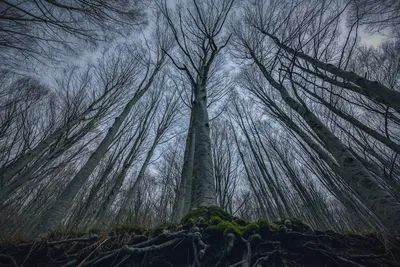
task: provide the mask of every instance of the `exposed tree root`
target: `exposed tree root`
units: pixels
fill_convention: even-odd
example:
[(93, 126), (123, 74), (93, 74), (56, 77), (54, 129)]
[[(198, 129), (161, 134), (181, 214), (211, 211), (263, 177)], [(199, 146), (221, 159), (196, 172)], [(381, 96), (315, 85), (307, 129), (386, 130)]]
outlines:
[(184, 231), (172, 232), (165, 231), (158, 235), (150, 238), (143, 235), (127, 234), (121, 235), (72, 237), (62, 240), (42, 240), (35, 243), (28, 243), (0, 244), (0, 266), (65, 266), (78, 266), (82, 267), (95, 266), (154, 266), (218, 266), (233, 267), (240, 266), (255, 267), (272, 266), (276, 267), (299, 266), (325, 266), (329, 267), (344, 266), (353, 267), (376, 266), (399, 266), (400, 256), (400, 243), (398, 238), (390, 237), (380, 238), (376, 235), (363, 235), (328, 233), (309, 234), (296, 232), (282, 233), (283, 231), (271, 231), (267, 237), (262, 238), (257, 234), (253, 235), (246, 239), (229, 232), (225, 237), (220, 233), (209, 233), (204, 229), (195, 229), (195, 232)]

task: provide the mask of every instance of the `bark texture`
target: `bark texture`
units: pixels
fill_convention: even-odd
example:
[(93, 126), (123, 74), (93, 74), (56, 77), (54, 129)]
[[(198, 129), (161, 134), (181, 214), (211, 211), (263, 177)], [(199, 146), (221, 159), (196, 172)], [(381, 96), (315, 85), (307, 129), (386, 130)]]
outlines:
[(190, 121), (186, 141), (185, 148), (183, 165), (181, 175), (181, 181), (179, 187), (178, 194), (173, 212), (173, 221), (177, 223), (183, 216), (185, 213), (189, 212), (191, 200), (193, 173), (194, 146), (195, 139), (194, 124), (194, 118), (193, 109), (191, 111)]
[(76, 195), (87, 180), (106, 153), (110, 144), (113, 142), (114, 138), (118, 132), (124, 121), (128, 116), (133, 107), (150, 87), (154, 79), (161, 67), (162, 61), (160, 61), (153, 71), (149, 79), (141, 89), (140, 87), (131, 100), (126, 105), (123, 110), (117, 118), (115, 118), (114, 122), (99, 145), (89, 158), (82, 168), (78, 172), (68, 184), (61, 194), (47, 212), (43, 215), (38, 224), (31, 232), (28, 236), (34, 238), (41, 234), (54, 228), (57, 224), (61, 223), (65, 215), (68, 211)]
[(305, 106), (301, 104), (290, 96), (285, 87), (273, 78), (265, 67), (255, 55), (253, 51), (249, 51), (254, 61), (272, 87), (278, 90), (282, 98), (287, 105), (301, 116), (310, 128), (311, 128), (324, 144), (326, 148), (333, 156), (346, 175), (342, 177), (347, 184), (351, 187), (371, 210), (380, 218), (387, 228), (393, 231), (400, 231), (400, 203), (386, 190), (382, 187), (363, 165), (337, 137)]
[(346, 71), (339, 68), (331, 64), (328, 64), (301, 52), (295, 50), (280, 42), (278, 38), (267, 32), (261, 31), (266, 35), (273, 39), (276, 44), (282, 49), (302, 59), (315, 66), (339, 77), (347, 81), (349, 81), (359, 86), (358, 92), (373, 100), (375, 100), (393, 108), (398, 112), (400, 112), (400, 92), (395, 91), (390, 89), (377, 81), (371, 81), (363, 77), (362, 77), (351, 71)]
[(216, 202), (213, 168), (213, 163), (211, 145), (210, 129), (209, 120), (207, 109), (207, 95), (205, 86), (200, 86), (195, 89), (195, 102), (193, 106), (194, 114), (194, 124), (196, 133), (194, 155), (193, 173), (192, 198), (191, 209), (202, 207), (215, 206)]

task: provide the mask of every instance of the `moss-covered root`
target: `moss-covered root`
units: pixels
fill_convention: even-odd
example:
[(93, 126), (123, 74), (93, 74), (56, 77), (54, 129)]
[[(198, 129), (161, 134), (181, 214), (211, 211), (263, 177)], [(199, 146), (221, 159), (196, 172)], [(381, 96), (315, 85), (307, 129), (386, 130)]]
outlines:
[(216, 263), (216, 267), (223, 266), (225, 265), (226, 258), (227, 260), (234, 246), (235, 240), (235, 234), (233, 233), (228, 233), (225, 237), (225, 242), (224, 249), (220, 258), (217, 264)]
[(193, 266), (200, 266), (200, 262), (199, 262), (203, 257), (205, 254), (206, 250), (208, 247), (202, 240), (202, 236), (200, 232), (196, 232), (194, 233), (193, 234), (192, 240), (193, 252), (194, 252), (193, 259)]

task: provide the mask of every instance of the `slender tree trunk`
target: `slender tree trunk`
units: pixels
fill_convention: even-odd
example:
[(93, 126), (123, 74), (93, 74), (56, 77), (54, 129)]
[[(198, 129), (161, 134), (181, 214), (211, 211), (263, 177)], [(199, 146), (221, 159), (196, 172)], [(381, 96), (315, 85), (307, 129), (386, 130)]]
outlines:
[(193, 108), (191, 111), (189, 126), (186, 141), (185, 148), (183, 165), (181, 175), (181, 181), (179, 187), (178, 194), (175, 206), (173, 212), (173, 222), (177, 223), (188, 211), (189, 213), (191, 199), (193, 172), (194, 148), (195, 139), (194, 124), (194, 119)]
[(400, 92), (392, 90), (380, 83), (376, 81), (371, 81), (350, 71), (346, 71), (339, 68), (331, 64), (327, 64), (317, 59), (307, 55), (299, 51), (293, 49), (280, 42), (278, 38), (271, 34), (264, 31), (261, 31), (266, 35), (273, 39), (276, 44), (282, 49), (302, 59), (315, 66), (339, 77), (343, 79), (351, 82), (359, 86), (360, 88), (358, 92), (369, 98), (380, 102), (386, 105), (391, 107), (400, 113)]
[[(242, 151), (241, 150), (237, 137), (236, 131), (234, 129), (232, 125), (231, 126), (232, 128), (235, 141), (235, 143), (237, 147), (239, 155), (244, 167), (250, 186), (254, 193), (255, 191), (256, 193), (256, 188), (255, 188), (253, 180), (251, 178), (250, 172), (249, 170)], [(257, 201), (261, 210), (262, 216), (260, 217), (266, 217), (268, 213), (267, 212), (265, 208), (265, 205), (261, 198), (259, 194), (255, 194)]]
[(216, 201), (214, 180), (213, 167), (213, 163), (211, 145), (210, 128), (207, 107), (207, 101), (206, 88), (205, 83), (195, 88), (195, 102), (193, 106), (194, 118), (194, 123), (196, 135), (195, 141), (193, 175), (192, 198), (191, 209), (198, 208), (204, 206), (216, 206)]
[(42, 154), (49, 146), (55, 142), (66, 132), (73, 126), (78, 124), (85, 119), (85, 116), (91, 112), (97, 104), (101, 102), (106, 96), (106, 93), (98, 99), (90, 104), (89, 107), (76, 118), (68, 122), (56, 130), (44, 139), (37, 145), (32, 149), (22, 155), (17, 159), (13, 162), (7, 165), (0, 168), (0, 184), (4, 184), (8, 182), (19, 172), (27, 166), (30, 162), (36, 158), (36, 156)]
[(119, 211), (117, 220), (121, 219), (123, 215), (123, 213), (127, 211), (127, 206), (130, 205), (135, 197), (135, 195), (138, 191), (140, 182), (144, 179), (146, 170), (147, 170), (149, 164), (159, 140), (156, 139), (158, 138), (155, 138), (151, 147), (148, 152), (144, 161), (139, 171), (139, 173), (134, 183), (130, 188), (127, 193), (127, 195), (124, 201), (123, 202), (121, 207)]
[(384, 136), (376, 131), (372, 129), (355, 118), (351, 116), (346, 114), (329, 103), (326, 100), (314, 93), (313, 93), (305, 87), (295, 82), (298, 85), (305, 90), (305, 91), (318, 100), (324, 105), (331, 111), (337, 115), (365, 132), (396, 152), (400, 154), (400, 145), (394, 142), (390, 139)]
[[(128, 170), (132, 162), (126, 162), (123, 167), (123, 169), (118, 175), (115, 180), (115, 182), (111, 190), (107, 196), (106, 199), (101, 206), (98, 213), (96, 217), (98, 218), (98, 222), (104, 222), (107, 211), (109, 211), (117, 196), (120, 188), (121, 188), (125, 177)], [(138, 176), (138, 178), (135, 182), (130, 192), (135, 192), (138, 185), (143, 178), (144, 177), (144, 173), (151, 159), (158, 144), (160, 139), (160, 135), (156, 135), (154, 139), (153, 143), (146, 157), (144, 164), (144, 171), (141, 170)]]
[(345, 181), (382, 221), (389, 230), (396, 231), (400, 231), (400, 203), (376, 181), (360, 162), (338, 138), (306, 107), (298, 102), (290, 96), (285, 87), (274, 80), (265, 67), (251, 51), (253, 59), (269, 83), (280, 93), (282, 98), (289, 107), (298, 113), (321, 140), (327, 149), (332, 155), (347, 175), (342, 177)]
[[(61, 137), (68, 128), (63, 128), (63, 132), (60, 132), (51, 138), (48, 138), (46, 142), (40, 144), (31, 151), (36, 152), (35, 156), (29, 157), (24, 159), (20, 158), (21, 162), (11, 168), (7, 175), (13, 175), (6, 178), (8, 179), (12, 179), (11, 183), (6, 185), (0, 189), (0, 208), (12, 193), (23, 185), (30, 180), (34, 172), (40, 169), (41, 166), (44, 166), (50, 162), (55, 159), (74, 145), (80, 138), (74, 138), (70, 142), (64, 143), (59, 147), (50, 153), (47, 153), (46, 149), (57, 139)], [(76, 135), (83, 137), (94, 127), (94, 123), (95, 117), (90, 122), (81, 129)], [(32, 165), (27, 168), (28, 169), (18, 168), (19, 164), (22, 164), (25, 163)], [(44, 153), (45, 155), (39, 158), (37, 153)], [(23, 173), (17, 173), (21, 171)], [(24, 157), (28, 155), (24, 155)]]
[(29, 235), (30, 237), (34, 238), (43, 233), (53, 228), (62, 221), (63, 217), (68, 211), (76, 195), (92, 173), (100, 161), (106, 153), (110, 144), (113, 142), (114, 138), (133, 107), (150, 87), (161, 66), (161, 60), (153, 71), (150, 78), (143, 88), (139, 88), (137, 93), (134, 96), (127, 104), (119, 116), (115, 119), (113, 124), (109, 129), (106, 135), (95, 151), (91, 155), (85, 164), (68, 184), (62, 193), (48, 211), (44, 215), (38, 224)]

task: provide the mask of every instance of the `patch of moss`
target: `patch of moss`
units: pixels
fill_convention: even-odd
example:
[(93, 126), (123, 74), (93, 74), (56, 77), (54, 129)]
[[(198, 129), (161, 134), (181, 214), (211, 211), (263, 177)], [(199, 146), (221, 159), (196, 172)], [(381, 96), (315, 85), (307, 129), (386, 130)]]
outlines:
[(191, 211), (182, 218), (181, 223), (185, 225), (190, 221), (188, 220), (192, 219), (196, 222), (198, 222), (198, 220), (201, 216), (204, 220), (204, 222), (208, 222), (210, 221), (212, 217), (219, 217), (221, 220), (226, 221), (230, 221), (233, 217), (232, 215), (222, 209), (222, 208), (214, 206), (215, 207), (202, 207), (195, 209)]
[(336, 233), (333, 229), (327, 229), (326, 232), (326, 234), (333, 235)]
[(288, 220), (289, 220), (293, 223), (291, 224), (302, 224), (304, 221), (302, 219), (294, 217), (288, 217), (284, 218), (276, 222), (275, 222), (278, 226), (281, 225), (285, 225), (285, 221)]
[(259, 227), (256, 223), (248, 222), (245, 221), (245, 225), (240, 225), (235, 221), (230, 222), (228, 221), (222, 221), (216, 225), (211, 225), (206, 228), (206, 231), (216, 233), (222, 234), (225, 236), (230, 233), (232, 233), (238, 236), (242, 237), (247, 238), (252, 235), (260, 232), (260, 228)]
[(144, 227), (140, 225), (127, 222), (117, 224), (115, 227), (112, 228), (111, 232), (114, 233), (118, 234), (123, 233), (132, 233), (141, 234), (145, 232), (146, 231)]
[(271, 229), (271, 224), (268, 219), (262, 218), (261, 218), (256, 221), (258, 222), (256, 222), (259, 227), (260, 234), (262, 237), (266, 237), (268, 236)]
[(260, 228), (259, 227), (256, 223), (250, 223), (242, 228), (242, 236), (246, 238), (247, 238), (252, 235), (255, 234), (259, 233)]
[(158, 226), (157, 226), (150, 230), (152, 236), (157, 236), (161, 234), (165, 229), (166, 231), (165, 226), (161, 225), (160, 225)]
[(234, 221), (236, 223), (241, 226), (246, 226), (247, 224), (247, 223), (244, 219), (240, 218), (238, 218), (236, 217)]
[(209, 232), (222, 234), (224, 233), (227, 228), (228, 230), (228, 228), (232, 230), (234, 227), (231, 222), (221, 220), (218, 224), (208, 226), (205, 230)]
[(222, 219), (220, 217), (216, 216), (212, 216), (210, 222), (211, 225), (217, 225), (222, 222)]

